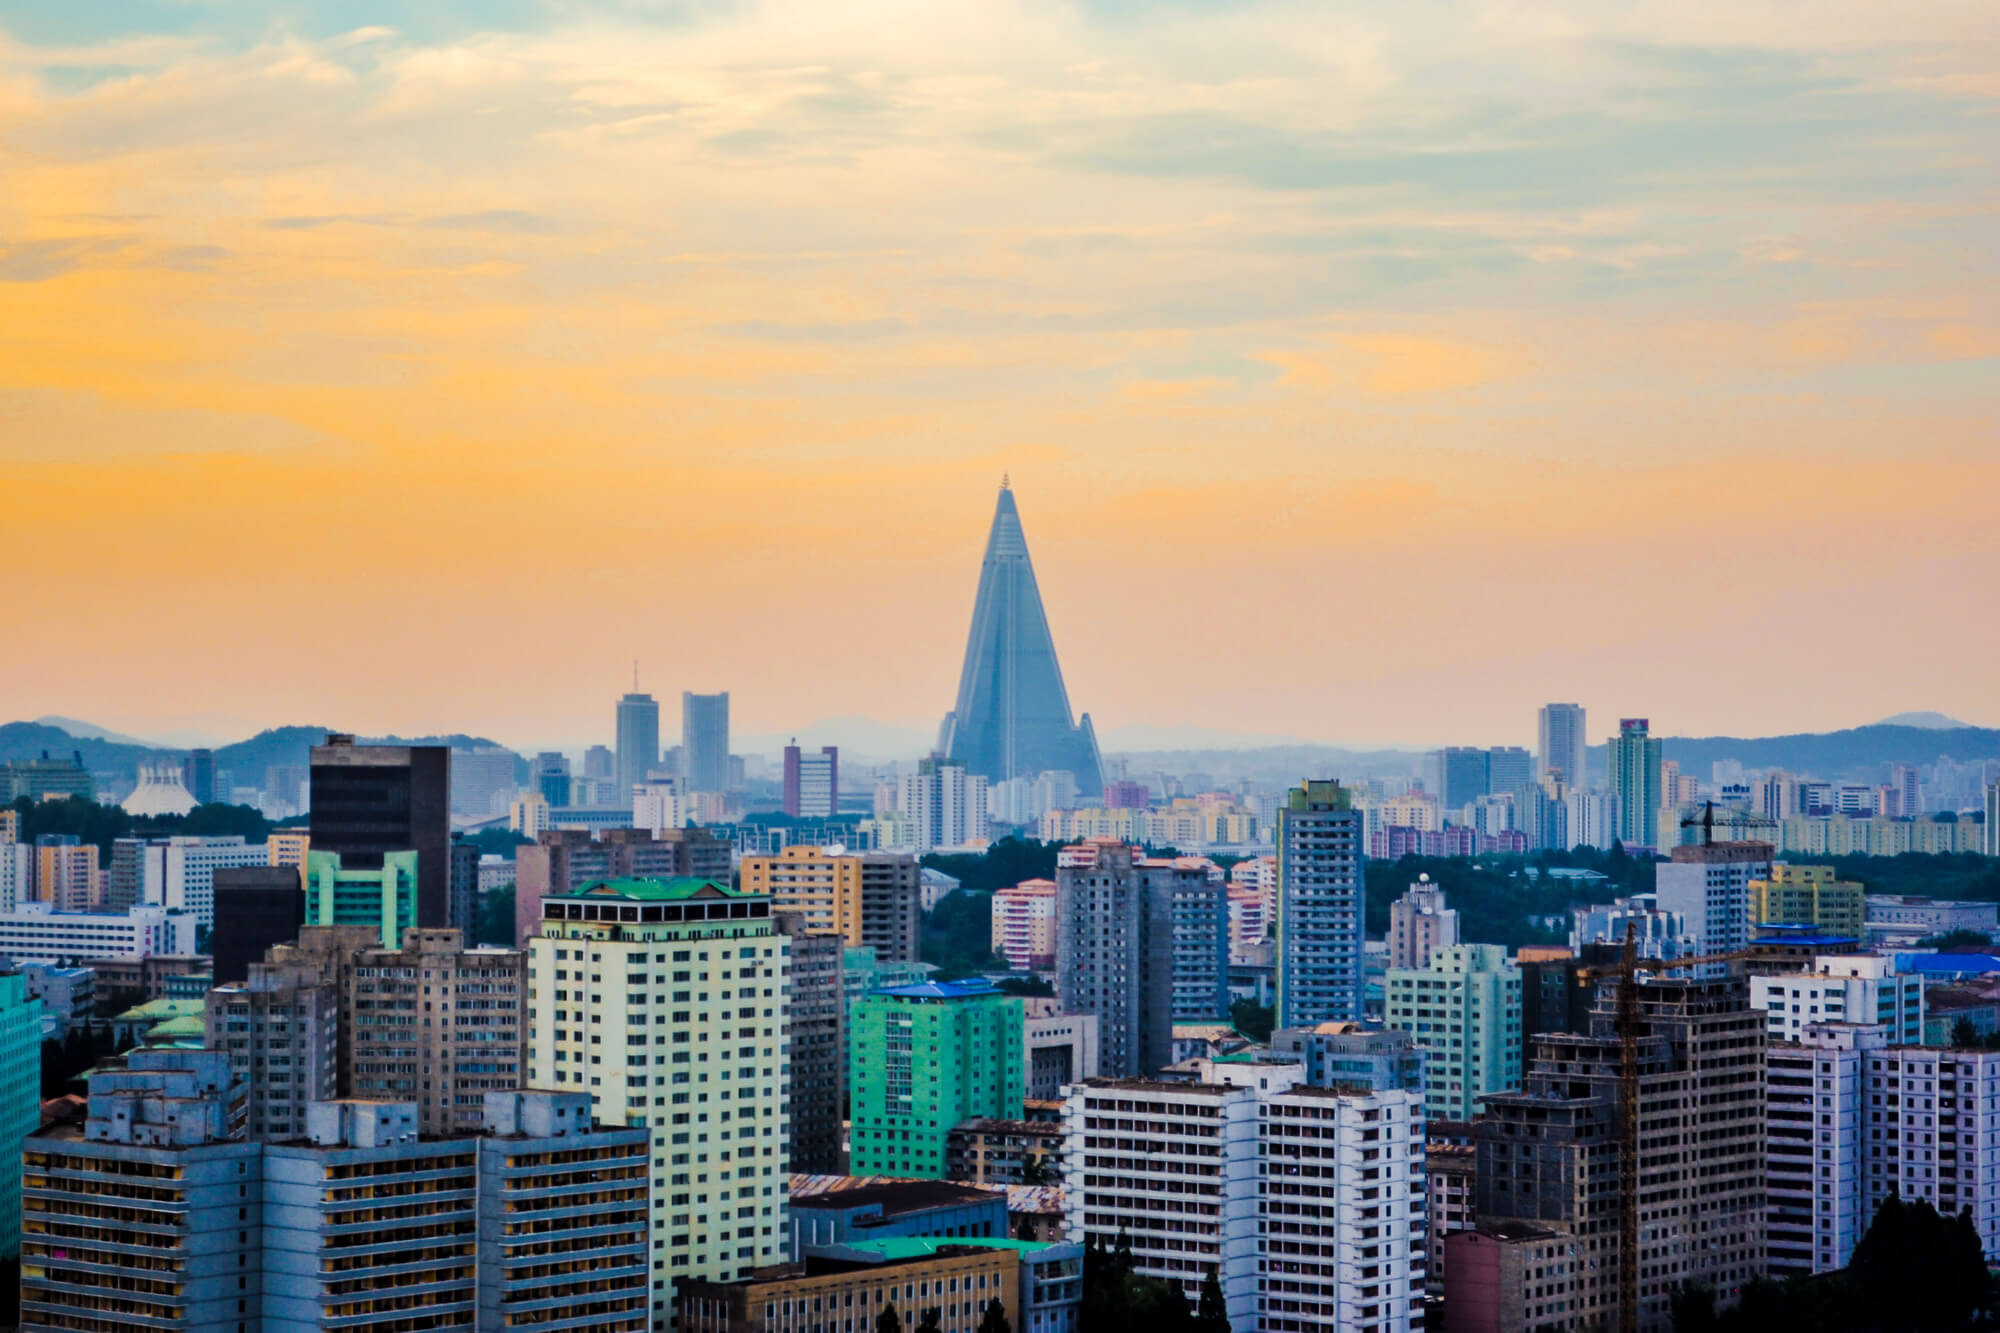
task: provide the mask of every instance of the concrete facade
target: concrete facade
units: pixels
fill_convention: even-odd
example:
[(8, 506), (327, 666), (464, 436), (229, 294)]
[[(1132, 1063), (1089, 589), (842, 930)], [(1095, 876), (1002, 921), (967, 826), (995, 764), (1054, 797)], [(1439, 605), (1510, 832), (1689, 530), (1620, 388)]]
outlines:
[(1522, 1067), (1522, 984), (1520, 971), (1499, 945), (1469, 944), (1437, 949), (1425, 969), (1389, 969), (1385, 982), (1384, 1023), (1389, 1027), (1409, 1032), (1427, 1054), (1427, 1112), (1436, 1119), (1468, 1120), (1481, 1111), (1483, 1097), (1520, 1087)]
[(853, 1017), (849, 1082), (851, 1101), (850, 1161), (855, 1174), (939, 1179), (945, 1175), (947, 1138), (953, 1126), (970, 1119), (1020, 1119), (1023, 1099), (1022, 1002), (981, 981), (924, 984), (879, 991), (865, 997)]
[(1363, 813), (1354, 806), (1353, 793), (1333, 781), (1309, 781), (1290, 792), (1278, 815), (1277, 970), (1277, 1023), (1283, 1027), (1306, 1027), (1329, 1021), (1360, 1021), (1364, 1016), (1363, 899)]

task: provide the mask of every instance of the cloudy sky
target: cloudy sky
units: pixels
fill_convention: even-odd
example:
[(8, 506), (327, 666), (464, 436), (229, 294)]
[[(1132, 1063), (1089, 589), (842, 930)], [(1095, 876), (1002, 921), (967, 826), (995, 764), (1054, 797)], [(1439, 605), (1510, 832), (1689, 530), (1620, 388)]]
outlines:
[(1540, 701), (1582, 699), (1599, 734), (1622, 712), (1674, 734), (1756, 734), (1849, 725), (1915, 707), (2000, 725), (2000, 10), (1989, 0), (1289, 3), (535, 3), (0, 3), (0, 499), (12, 562), (0, 715), (70, 714), (135, 731), (300, 722), (602, 741), (634, 658), (655, 693), (731, 688), (740, 730), (777, 732), (843, 713), (930, 726), (950, 701), (995, 486), (1012, 475), (1075, 702), (1105, 726), (1183, 724), (1349, 742), (1525, 742)]

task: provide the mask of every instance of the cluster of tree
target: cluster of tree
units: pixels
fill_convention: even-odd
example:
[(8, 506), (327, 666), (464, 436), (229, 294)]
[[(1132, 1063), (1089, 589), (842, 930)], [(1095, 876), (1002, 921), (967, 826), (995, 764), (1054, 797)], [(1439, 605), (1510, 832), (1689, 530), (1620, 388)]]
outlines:
[(1993, 944), (1992, 937), (1984, 932), (1967, 929), (1957, 929), (1940, 935), (1925, 938), (1919, 942), (1919, 947), (1935, 948), (1942, 951), (1959, 950), (1989, 950)]
[(1927, 1202), (1906, 1203), (1893, 1194), (1881, 1206), (1845, 1270), (1778, 1282), (1759, 1280), (1747, 1285), (1735, 1307), (1718, 1313), (1713, 1290), (1701, 1284), (1683, 1285), (1672, 1294), (1670, 1309), (1675, 1333), (1750, 1333), (1789, 1328), (1825, 1330), (1829, 1333), (1946, 1333), (1992, 1320), (1995, 1291), (1969, 1211), (1953, 1217), (1941, 1215)]
[(1230, 1023), (1239, 1033), (1255, 1042), (1267, 1044), (1275, 1026), (1275, 1008), (1261, 1005), (1248, 996), (1233, 1001), (1230, 1011)]
[(64, 1038), (44, 1040), (41, 1050), (41, 1098), (46, 1100), (82, 1090), (71, 1085), (85, 1072), (107, 1058), (129, 1048), (130, 1042), (118, 1043), (108, 1026), (72, 1027)]
[(992, 950), (992, 892), (976, 892), (961, 888), (945, 896), (924, 920), (920, 937), (920, 958), (939, 967), (938, 979), (948, 980), (983, 971), (1005, 970), (1008, 964)]
[(472, 931), (474, 945), (489, 945), (514, 948), (514, 938), (516, 889), (512, 884), (479, 895)]
[(1969, 852), (1928, 854), (1911, 852), (1891, 857), (1867, 856), (1838, 856), (1827, 858), (1801, 858), (1832, 864), (1838, 879), (1861, 882), (1869, 893), (1904, 894), (2000, 903), (2000, 859)]
[[(1461, 934), (1466, 941), (1502, 944), (1509, 947), (1567, 942), (1567, 923), (1561, 920), (1574, 904), (1606, 901), (1655, 888), (1655, 862), (1627, 855), (1619, 845), (1606, 852), (1584, 847), (1567, 852), (1543, 851), (1530, 857), (1489, 855), (1470, 859), (1406, 856), (1397, 861), (1371, 860), (1366, 864), (1366, 928), (1371, 935), (1387, 935), (1390, 905), (1424, 874), (1445, 891), (1450, 906), (1460, 912)], [(1549, 871), (1562, 868), (1592, 870), (1605, 878), (1586, 880), (1551, 875)]]
[[(1011, 1324), (1007, 1317), (1004, 1303), (994, 1297), (985, 1306), (977, 1333), (1012, 1333)], [(903, 1333), (903, 1323), (900, 1315), (893, 1302), (884, 1306), (875, 1321), (875, 1333)], [(940, 1307), (928, 1307), (920, 1310), (913, 1333), (940, 1333), (942, 1314)]]
[(1146, 1328), (1156, 1333), (1230, 1333), (1225, 1302), (1216, 1269), (1211, 1267), (1202, 1285), (1198, 1304), (1191, 1306), (1178, 1282), (1137, 1274), (1127, 1238), (1121, 1232), (1115, 1244), (1107, 1248), (1093, 1237), (1085, 1237), (1083, 1293), (1078, 1326), (1084, 1329)]
[(274, 825), (253, 807), (215, 803), (198, 806), (184, 816), (135, 817), (119, 807), (73, 796), (57, 800), (16, 799), (10, 808), (20, 815), (21, 837), (26, 842), (43, 835), (70, 835), (99, 848), (101, 863), (108, 866), (112, 842), (125, 837), (210, 836), (240, 835), (252, 842), (266, 839)]
[(930, 854), (922, 858), (923, 867), (937, 870), (958, 880), (962, 891), (979, 895), (1031, 879), (1053, 879), (1060, 844), (1011, 836), (991, 844), (984, 853)]

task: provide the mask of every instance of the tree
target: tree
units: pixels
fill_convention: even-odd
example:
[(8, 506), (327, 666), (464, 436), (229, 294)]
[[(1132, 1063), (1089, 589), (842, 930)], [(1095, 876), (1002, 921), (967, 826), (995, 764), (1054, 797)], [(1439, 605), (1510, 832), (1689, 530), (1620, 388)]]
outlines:
[(922, 1311), (915, 1333), (941, 1333), (942, 1312), (940, 1307), (931, 1307)]
[(1918, 942), (1920, 947), (1934, 948), (1941, 951), (1962, 950), (1989, 950), (1993, 945), (1993, 939), (1987, 933), (1969, 929), (1957, 929), (1943, 934), (1926, 938)]
[(1983, 1044), (1981, 1036), (1969, 1018), (1959, 1017), (1953, 1025), (1951, 1035), (1951, 1047), (1959, 1049), (1977, 1049)]
[(996, 1297), (989, 1300), (984, 1310), (982, 1319), (978, 1327), (978, 1333), (1013, 1333), (1002, 1301)]
[(1669, 1293), (1669, 1313), (1674, 1333), (1714, 1333), (1718, 1328), (1714, 1288), (1703, 1282), (1683, 1282), (1675, 1284)]
[(1211, 1264), (1203, 1282), (1193, 1326), (1195, 1333), (1230, 1333), (1225, 1299), (1219, 1279), (1218, 1269)]
[(510, 948), (514, 947), (516, 889), (512, 884), (504, 887), (491, 890), (480, 896), (475, 916), (473, 932), (474, 945), (491, 945)]
[(903, 1333), (900, 1317), (892, 1301), (884, 1306), (876, 1318), (875, 1333)]
[(1275, 1012), (1272, 1007), (1259, 1005), (1250, 996), (1233, 1001), (1230, 1012), (1231, 1023), (1239, 1033), (1257, 1043), (1268, 1043), (1275, 1025)]

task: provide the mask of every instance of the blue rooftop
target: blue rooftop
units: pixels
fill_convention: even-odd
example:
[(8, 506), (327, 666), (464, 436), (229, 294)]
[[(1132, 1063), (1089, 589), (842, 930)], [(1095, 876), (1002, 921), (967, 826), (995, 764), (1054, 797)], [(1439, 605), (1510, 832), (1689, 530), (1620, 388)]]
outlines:
[(2000, 972), (2000, 955), (1985, 953), (1922, 953), (1895, 955), (1899, 970), (1921, 973), (1944, 974), (1970, 973), (1977, 974)]
[(931, 981), (909, 985), (879, 988), (872, 993), (907, 998), (942, 999), (955, 999), (1004, 994), (985, 978), (972, 978), (960, 981), (944, 982)]

